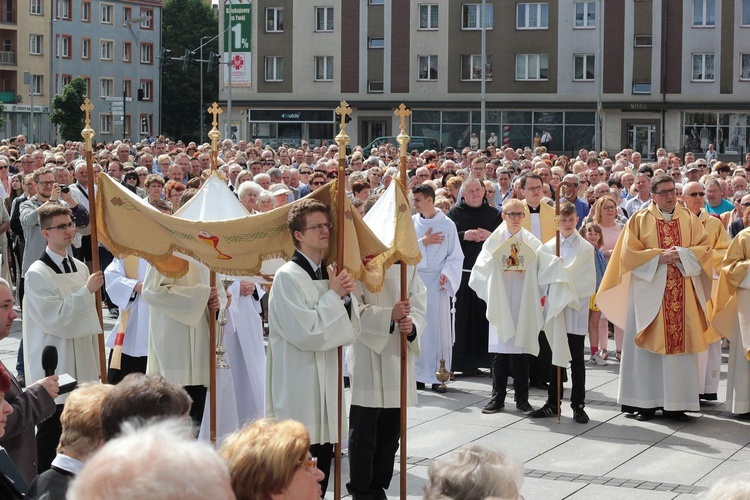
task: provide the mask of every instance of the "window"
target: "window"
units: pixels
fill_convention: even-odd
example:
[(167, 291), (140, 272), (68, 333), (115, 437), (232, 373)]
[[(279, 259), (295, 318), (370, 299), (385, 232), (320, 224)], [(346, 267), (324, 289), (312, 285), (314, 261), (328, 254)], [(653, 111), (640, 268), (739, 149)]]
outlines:
[(714, 59), (715, 55), (712, 53), (705, 53), (692, 54), (692, 81), (714, 81), (715, 70)]
[(315, 31), (322, 32), (332, 32), (334, 29), (334, 24), (333, 7), (315, 7), (315, 12), (316, 26)]
[(114, 20), (113, 15), (114, 6), (110, 4), (106, 4), (102, 3), (100, 7), (100, 23), (105, 24), (113, 24)]
[(516, 25), (517, 29), (548, 29), (548, 3), (517, 3), (517, 16)]
[(85, 59), (87, 60), (91, 59), (91, 38), (81, 38), (81, 59)]
[(43, 75), (32, 75), (31, 86), (31, 90), (30, 90), (33, 95), (43, 95), (44, 91), (44, 79)]
[(100, 77), (100, 97), (108, 97), (115, 96), (114, 83), (114, 79), (110, 77)]
[(750, 0), (742, 0), (742, 11), (741, 26), (750, 26)]
[(315, 56), (315, 81), (333, 81), (333, 56)]
[(516, 80), (520, 81), (531, 80), (548, 80), (548, 54), (516, 54)]
[(595, 58), (594, 54), (576, 54), (574, 57), (574, 81), (593, 81), (595, 78)]
[(30, 0), (29, 13), (33, 15), (43, 15), (42, 4), (43, 6), (42, 0)]
[(419, 30), (438, 30), (438, 17), (439, 13), (437, 4), (423, 4), (419, 6)]
[(153, 9), (147, 8), (140, 8), (140, 17), (148, 18), (140, 23), (141, 29), (153, 30), (153, 21), (154, 13)]
[(91, 88), (91, 78), (87, 76), (84, 76), (83, 78), (85, 85), (84, 97), (90, 97), (89, 89)]
[(29, 55), (43, 55), (43, 35), (37, 34), (31, 34), (29, 40)]
[(266, 32), (284, 32), (283, 19), (283, 8), (266, 8)]
[(113, 118), (111, 114), (100, 113), (99, 132), (101, 134), (112, 134), (113, 130)]
[(368, 85), (367, 92), (370, 93), (383, 93), (384, 91), (384, 82), (382, 81), (368, 81)]
[(283, 81), (284, 77), (283, 72), (283, 57), (277, 56), (266, 56), (265, 59), (265, 81), (270, 82), (279, 82)]
[(60, 44), (59, 57), (67, 59), (70, 59), (72, 55), (72, 36), (66, 35), (60, 35)]
[(740, 80), (750, 80), (750, 54), (744, 53), (746, 54), (740, 54)]
[[(473, 29), (482, 29), (481, 16), (481, 4), (464, 4), (462, 7), (462, 29), (468, 30)], [(485, 24), (487, 29), (493, 29), (493, 4), (487, 3), (485, 13)]]
[(58, 19), (67, 20), (71, 20), (71, 0), (58, 0), (57, 5), (57, 13)]
[(651, 94), (651, 82), (633, 82), (633, 94)]
[(715, 0), (694, 0), (694, 8), (693, 27), (711, 27), (715, 26)]
[(150, 135), (150, 125), (151, 119), (150, 115), (141, 115), (140, 118), (140, 134), (143, 135)]
[(90, 22), (91, 20), (91, 2), (89, 1), (83, 1), (81, 4), (81, 21), (86, 22)]
[(575, 2), (575, 28), (596, 28), (595, 2)]
[(384, 47), (384, 38), (382, 37), (372, 37), (368, 39), (368, 48), (375, 49), (383, 49)]
[(123, 22), (129, 21), (132, 17), (132, 9), (130, 6), (126, 6), (124, 7), (123, 8)]
[(140, 64), (153, 64), (153, 54), (154, 56), (153, 47), (153, 43), (142, 43), (140, 47)]
[(423, 81), (437, 81), (438, 77), (438, 55), (427, 55), (425, 56), (418, 56), (418, 80)]
[[(481, 55), (461, 55), (461, 80), (481, 81), (482, 75)], [(486, 61), (485, 77), (487, 81), (492, 81), (491, 56), (488, 55)]]
[(153, 80), (141, 80), (140, 87), (143, 91), (143, 96), (144, 94), (143, 101), (149, 101), (153, 100)]
[(66, 74), (65, 74), (61, 76), (61, 84), (63, 88), (71, 83), (72, 79), (72, 75)]
[(133, 96), (132, 91), (132, 81), (129, 79), (123, 79), (122, 83), (122, 87), (123, 95), (127, 97), (131, 97)]
[(652, 35), (634, 35), (634, 47), (652, 47)]
[(130, 63), (132, 59), (132, 43), (128, 41), (124, 42), (122, 47), (123, 51), (122, 61), (125, 62)]
[(369, 0), (369, 5), (382, 5), (384, 4), (384, 0)]
[(100, 60), (109, 61), (113, 61), (113, 48), (114, 42), (110, 40), (100, 40)]

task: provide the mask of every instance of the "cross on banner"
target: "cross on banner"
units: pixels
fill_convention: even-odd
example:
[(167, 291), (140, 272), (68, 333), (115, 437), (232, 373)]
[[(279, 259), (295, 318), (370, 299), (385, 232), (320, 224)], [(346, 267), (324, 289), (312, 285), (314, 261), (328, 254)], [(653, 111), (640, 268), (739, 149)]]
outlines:
[(400, 130), (405, 133), (406, 127), (406, 117), (411, 115), (411, 110), (407, 109), (403, 102), (399, 107), (394, 113), (395, 115), (400, 117), (401, 121), (400, 126)]

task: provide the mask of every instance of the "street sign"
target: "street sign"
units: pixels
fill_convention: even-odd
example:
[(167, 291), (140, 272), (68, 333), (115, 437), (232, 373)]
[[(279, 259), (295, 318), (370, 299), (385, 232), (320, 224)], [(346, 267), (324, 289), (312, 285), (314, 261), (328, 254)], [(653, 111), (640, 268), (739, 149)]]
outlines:
[[(105, 96), (104, 99), (107, 102), (121, 102), (123, 101), (123, 97), (107, 96)], [(127, 102), (132, 102), (132, 97), (126, 97), (124, 100)]]
[(110, 103), (109, 107), (111, 111), (120, 111), (124, 110), (124, 104), (122, 103)]
[(111, 110), (112, 117), (113, 116), (124, 116), (124, 111), (122, 110)]
[(124, 119), (115, 119), (114, 121), (113, 119), (113, 124), (116, 125), (123, 125), (124, 123)]

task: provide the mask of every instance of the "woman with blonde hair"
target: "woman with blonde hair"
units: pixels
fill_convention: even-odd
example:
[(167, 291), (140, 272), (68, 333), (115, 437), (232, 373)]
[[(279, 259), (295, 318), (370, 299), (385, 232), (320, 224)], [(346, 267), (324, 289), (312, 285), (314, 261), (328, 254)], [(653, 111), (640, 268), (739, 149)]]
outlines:
[(324, 496), (320, 484), (324, 477), (323, 472), (317, 468), (317, 460), (309, 454), (310, 441), (308, 432), (301, 423), (293, 420), (275, 421), (271, 419), (260, 419), (244, 427), (227, 438), (219, 453), (226, 462), (230, 472), (232, 488), (238, 500), (274, 500), (278, 499), (301, 500), (316, 500)]

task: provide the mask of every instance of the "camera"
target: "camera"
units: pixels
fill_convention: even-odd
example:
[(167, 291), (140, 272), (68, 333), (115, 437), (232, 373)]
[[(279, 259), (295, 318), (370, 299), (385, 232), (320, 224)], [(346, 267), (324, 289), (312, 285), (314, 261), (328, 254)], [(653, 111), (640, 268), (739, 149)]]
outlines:
[(61, 192), (66, 194), (70, 192), (70, 187), (67, 185), (60, 185)]

